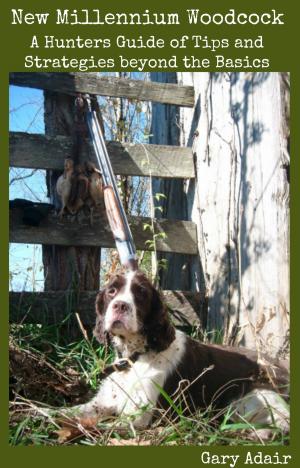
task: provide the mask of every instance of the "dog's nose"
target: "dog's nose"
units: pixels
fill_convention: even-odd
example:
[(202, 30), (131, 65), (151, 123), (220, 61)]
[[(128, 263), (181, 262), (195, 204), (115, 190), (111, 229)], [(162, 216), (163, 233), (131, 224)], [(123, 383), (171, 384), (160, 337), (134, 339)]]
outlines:
[(114, 312), (121, 313), (128, 313), (130, 310), (130, 305), (127, 303), (123, 301), (115, 301), (112, 307)]

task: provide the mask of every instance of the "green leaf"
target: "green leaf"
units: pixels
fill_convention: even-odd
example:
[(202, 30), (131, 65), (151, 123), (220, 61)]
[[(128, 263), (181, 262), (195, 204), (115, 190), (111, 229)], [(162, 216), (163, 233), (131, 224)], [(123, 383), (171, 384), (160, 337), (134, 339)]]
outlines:
[(167, 238), (167, 234), (164, 232), (160, 232), (155, 234), (152, 236), (156, 239), (165, 239)]
[(145, 243), (145, 245), (154, 246), (154, 240), (146, 240)]
[[(230, 424), (225, 424), (220, 427), (220, 431), (234, 431), (246, 429), (249, 429), (249, 427), (256, 427), (257, 429), (257, 425), (244, 423), (234, 423)], [(264, 427), (266, 426), (260, 425), (260, 427)]]
[(143, 226), (143, 230), (146, 231), (147, 229), (151, 231), (153, 230), (152, 226), (150, 224), (146, 223), (144, 223)]
[(172, 399), (164, 389), (158, 384), (154, 381), (153, 382), (154, 386), (158, 389), (161, 394), (166, 400), (168, 403), (177, 414), (181, 416), (182, 412), (178, 406), (176, 405)]
[(167, 196), (165, 194), (161, 193), (156, 193), (154, 196), (154, 198), (158, 201), (161, 199), (167, 199)]

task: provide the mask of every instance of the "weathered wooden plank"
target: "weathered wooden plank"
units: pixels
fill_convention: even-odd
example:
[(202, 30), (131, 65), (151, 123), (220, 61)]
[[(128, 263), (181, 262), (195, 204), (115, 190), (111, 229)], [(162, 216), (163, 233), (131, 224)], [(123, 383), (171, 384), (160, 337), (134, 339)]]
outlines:
[[(191, 148), (186, 147), (154, 145), (141, 145), (123, 144), (111, 141), (106, 144), (115, 174), (135, 176), (151, 176), (166, 178), (195, 178), (193, 156)], [(18, 132), (11, 132), (9, 141), (10, 143), (10, 166), (15, 167), (58, 170), (63, 169), (64, 158), (72, 157), (73, 142), (71, 138), (62, 136), (50, 137), (43, 135)], [(83, 146), (82, 157), (89, 160), (96, 162), (94, 151), (90, 143), (86, 142)]]
[[(41, 323), (47, 325), (61, 324), (63, 320), (71, 314), (75, 320), (74, 313), (78, 312), (81, 320), (84, 326), (89, 329), (93, 327), (95, 319), (94, 305), (97, 291), (83, 292), (78, 295), (75, 291), (71, 292), (59, 291), (51, 292), (10, 292), (10, 322), (18, 323), (23, 321), (31, 323)], [(201, 316), (205, 315), (205, 299), (196, 292), (168, 291), (162, 291), (162, 295), (169, 309), (172, 321), (177, 326), (196, 326), (203, 325)]]
[[(22, 243), (52, 245), (79, 246), (97, 246), (114, 248), (115, 244), (108, 224), (104, 213), (99, 212), (94, 214), (94, 219), (93, 226), (90, 225), (90, 216), (81, 212), (79, 217), (68, 216), (63, 220), (59, 219), (55, 212), (51, 211), (47, 217), (36, 227), (25, 225), (22, 220), (23, 213), (21, 208), (14, 207), (10, 209), (10, 242)], [(184, 221), (164, 219), (154, 219), (154, 232), (158, 235), (156, 247), (157, 251), (166, 252), (173, 252), (191, 254), (197, 254), (197, 241), (196, 224), (189, 221)], [(142, 250), (153, 250), (153, 246), (149, 243), (154, 239), (150, 229), (145, 229), (146, 224), (151, 225), (151, 219), (140, 217), (129, 217), (129, 222), (137, 249)]]
[(9, 78), (10, 84), (34, 88), (45, 89), (52, 91), (69, 94), (75, 94), (79, 92), (105, 96), (122, 97), (147, 101), (151, 101), (188, 107), (193, 107), (194, 103), (194, 88), (191, 86), (181, 86), (176, 84), (156, 83), (146, 81), (106, 76), (101, 76), (97, 73), (49, 73), (11, 72)]

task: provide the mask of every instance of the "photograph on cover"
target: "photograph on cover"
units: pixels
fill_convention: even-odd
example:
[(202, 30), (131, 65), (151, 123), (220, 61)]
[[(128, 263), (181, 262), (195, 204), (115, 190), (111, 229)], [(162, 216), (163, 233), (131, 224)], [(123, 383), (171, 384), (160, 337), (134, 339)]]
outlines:
[(122, 445), (285, 445), (289, 443), (289, 297), (290, 74), (281, 72), (161, 72), (63, 73), (11, 72), (9, 77), (10, 235), (10, 320), (9, 343), (10, 371), (10, 445)]

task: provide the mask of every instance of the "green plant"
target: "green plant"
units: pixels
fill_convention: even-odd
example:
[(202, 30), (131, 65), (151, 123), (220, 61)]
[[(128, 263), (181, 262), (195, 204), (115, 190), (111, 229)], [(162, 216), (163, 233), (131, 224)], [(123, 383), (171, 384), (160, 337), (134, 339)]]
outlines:
[[(10, 411), (10, 422), (9, 443), (14, 446), (27, 445), (55, 445), (59, 444), (96, 445), (205, 445), (248, 445), (253, 444), (254, 427), (244, 422), (231, 422), (231, 407), (217, 413), (210, 408), (187, 415), (184, 409), (184, 399), (182, 395), (172, 396), (168, 395), (163, 388), (155, 384), (164, 400), (168, 403), (170, 410), (159, 410), (159, 417), (148, 430), (135, 430), (132, 424), (132, 418), (122, 416), (98, 424), (95, 430), (86, 430), (70, 440), (64, 440), (59, 432), (59, 427), (53, 420), (49, 420), (36, 413), (36, 407), (41, 405), (36, 398), (30, 398), (30, 395), (22, 396), (22, 389), (25, 383), (19, 380), (18, 385), (21, 393), (13, 395)], [(55, 395), (56, 406), (62, 406), (66, 404), (63, 385), (69, 398), (77, 398), (78, 385), (82, 380), (93, 393), (99, 385), (98, 376), (105, 364), (114, 358), (112, 351), (108, 352), (93, 339), (79, 338), (69, 343), (60, 336), (59, 328), (34, 324), (13, 324), (10, 331), (10, 341), (28, 357), (32, 354), (35, 360), (47, 365), (45, 369), (46, 373), (49, 365), (53, 372), (48, 377), (49, 391), (45, 395), (44, 404), (50, 404), (54, 393), (63, 390), (59, 398)], [(264, 444), (277, 446), (288, 443), (288, 437), (274, 429), (272, 439)], [(42, 389), (37, 381), (37, 394), (41, 395)], [(32, 390), (34, 373), (29, 377)], [(147, 411), (150, 407), (142, 407), (139, 412)], [(61, 376), (65, 376), (67, 381), (59, 380)], [(263, 444), (259, 439), (254, 443)]]

